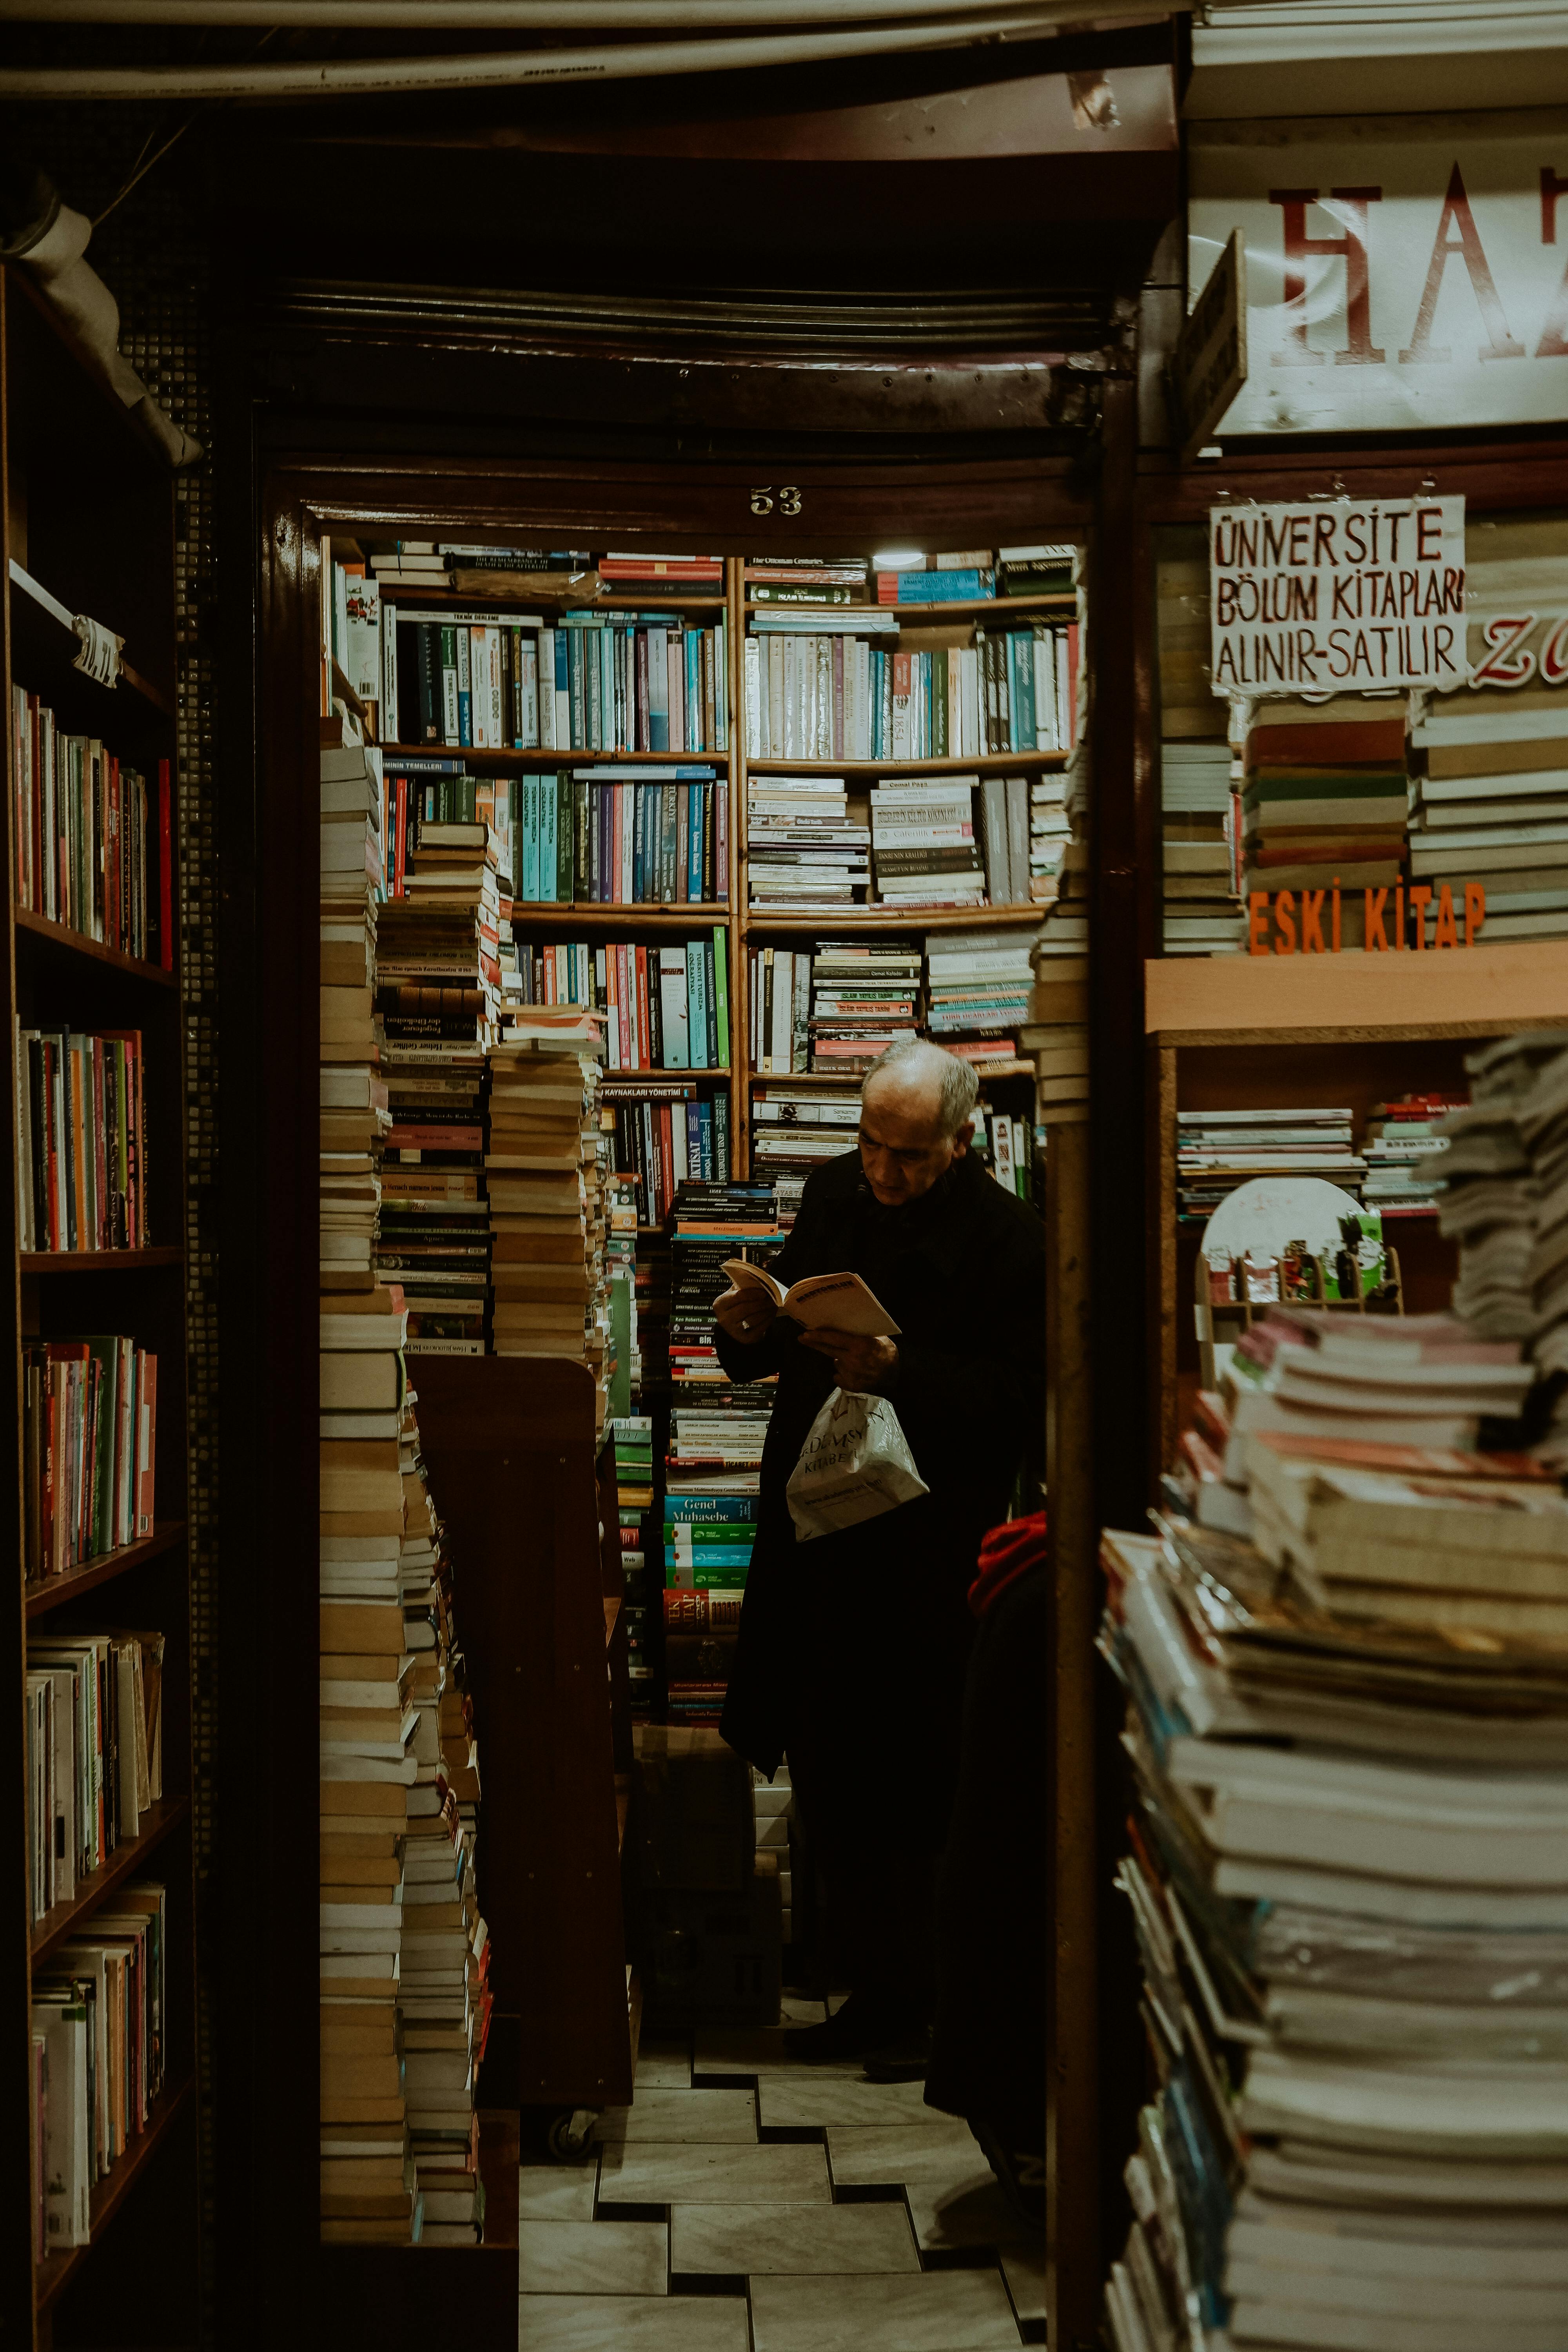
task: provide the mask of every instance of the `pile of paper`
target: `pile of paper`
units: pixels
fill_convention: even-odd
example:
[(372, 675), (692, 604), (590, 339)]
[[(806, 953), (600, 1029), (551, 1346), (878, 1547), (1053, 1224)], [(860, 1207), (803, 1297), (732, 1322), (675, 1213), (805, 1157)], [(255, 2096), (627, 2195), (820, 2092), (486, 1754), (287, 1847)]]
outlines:
[(1247, 945), (1247, 926), (1237, 889), (1235, 832), (1238, 813), (1232, 783), (1232, 754), (1225, 742), (1167, 741), (1161, 746), (1163, 882), (1163, 947), (1167, 955), (1241, 951)]
[(1119, 1880), (1134, 1915), (1144, 1982), (1143, 2018), (1158, 2084), (1125, 2173), (1135, 2219), (1107, 2286), (1107, 2329), (1117, 2352), (1178, 2344), (1197, 2352), (1286, 2346), (1316, 2352), (1469, 2352), (1474, 2346), (1555, 2347), (1568, 2291), (1568, 1504), (1552, 1476), (1529, 1459), (1255, 1433), (1240, 1440), (1239, 1484), (1257, 1535), (1253, 1544), (1171, 1516), (1153, 1538), (1107, 1532), (1102, 1550), (1110, 1596), (1100, 1644), (1126, 1690), (1132, 1833)]
[[(1484, 913), (1484, 940), (1568, 936), (1568, 719), (1557, 690), (1537, 691), (1525, 698), (1506, 689), (1485, 688), (1436, 702), (1412, 738), (1424, 770), (1415, 785), (1410, 848), (1411, 878), (1431, 893), (1425, 912), (1428, 945), (1465, 940), (1468, 898), (1473, 920), (1478, 884)], [(1447, 893), (1449, 938), (1442, 930), (1444, 893)]]

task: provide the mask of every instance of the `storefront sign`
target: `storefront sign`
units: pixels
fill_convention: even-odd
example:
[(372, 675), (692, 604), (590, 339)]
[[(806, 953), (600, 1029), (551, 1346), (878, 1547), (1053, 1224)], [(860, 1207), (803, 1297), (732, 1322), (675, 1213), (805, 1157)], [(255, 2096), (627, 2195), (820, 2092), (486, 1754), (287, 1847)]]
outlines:
[(1192, 125), (1189, 280), (1202, 289), (1235, 230), (1246, 239), (1250, 373), (1218, 429), (1222, 435), (1420, 429), (1561, 421), (1568, 404), (1568, 121), (1544, 131), (1527, 118), (1460, 118), (1449, 134), (1412, 117), (1338, 123), (1328, 137), (1319, 121), (1287, 127), (1215, 123)]
[(1410, 687), (1453, 690), (1466, 677), (1464, 499), (1310, 501), (1276, 505), (1215, 505), (1209, 512), (1212, 682), (1215, 693), (1228, 698), (1373, 690)]
[(1171, 390), (1179, 425), (1184, 461), (1188, 463), (1210, 438), (1247, 377), (1246, 267), (1245, 246), (1239, 230), (1231, 235), (1184, 324), (1171, 363)]
[[(1426, 951), (1428, 917), (1433, 920), (1432, 950), (1444, 950), (1476, 945), (1485, 920), (1485, 886), (1476, 881), (1433, 886), (1415, 883), (1357, 890), (1337, 887), (1248, 894), (1248, 950), (1253, 956), (1341, 952), (1345, 944), (1372, 952)], [(1353, 940), (1344, 940), (1346, 902), (1363, 918)]]

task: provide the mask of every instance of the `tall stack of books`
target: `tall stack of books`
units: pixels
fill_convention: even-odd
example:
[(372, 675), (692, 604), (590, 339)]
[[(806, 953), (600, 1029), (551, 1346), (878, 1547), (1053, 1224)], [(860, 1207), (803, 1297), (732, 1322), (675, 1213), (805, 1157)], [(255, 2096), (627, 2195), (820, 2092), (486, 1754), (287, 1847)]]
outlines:
[(491, 2005), (488, 1931), (479, 1906), (474, 1867), (480, 1782), (472, 1713), (455, 1623), (453, 1570), (441, 1522), (423, 1472), (413, 1392), (405, 1401), (399, 1455), (407, 1512), (400, 1564), (405, 1644), (412, 1664), (407, 1695), (418, 1716), (409, 1748), (416, 1767), (409, 1794), (397, 2005), (411, 2155), (422, 2207), (424, 2244), (471, 2244), (482, 2235), (484, 2193), (479, 2168), (478, 2077), (487, 2042)]
[(1163, 850), (1163, 950), (1166, 954), (1203, 954), (1241, 950), (1247, 945), (1247, 925), (1237, 889), (1237, 801), (1232, 786), (1232, 757), (1226, 743), (1181, 740), (1162, 745), (1162, 799)]
[(1368, 1163), (1353, 1149), (1352, 1114), (1348, 1108), (1311, 1108), (1177, 1113), (1177, 1169), (1179, 1206), (1182, 1215), (1205, 1218), (1237, 1186), (1258, 1177), (1321, 1177), (1359, 1199)]
[(754, 907), (850, 906), (869, 885), (869, 828), (850, 821), (844, 778), (748, 775), (747, 841), (749, 902)]
[(980, 906), (985, 902), (986, 875), (975, 837), (973, 794), (978, 777), (960, 776), (874, 785), (870, 794), (872, 852), (878, 898), (889, 906)]
[(889, 1045), (917, 1034), (917, 1005), (922, 966), (921, 943), (913, 938), (892, 938), (869, 941), (824, 941), (812, 956), (809, 1045), (811, 1071), (861, 1076)]
[(1435, 704), (1413, 735), (1422, 771), (1415, 782), (1410, 847), (1411, 897), (1422, 887), (1431, 894), (1415, 917), (1424, 921), (1426, 945), (1468, 939), (1466, 884), (1478, 885), (1484, 895), (1485, 940), (1568, 936), (1568, 728), (1555, 690), (1535, 693), (1523, 705), (1518, 693), (1484, 689)]
[(409, 1313), (408, 1344), (414, 1353), (483, 1354), (489, 1262), (484, 1157), (486, 1053), (500, 1017), (500, 901), (510, 878), (501, 866), (503, 834), (485, 820), (446, 822), (419, 818), (401, 897), (389, 898), (381, 910), (376, 958), (384, 1071), (394, 1118), (383, 1171), (383, 1210), (376, 1266), (402, 1286)]
[[(1393, 927), (1393, 890), (1404, 873), (1407, 793), (1404, 702), (1342, 697), (1319, 706), (1291, 701), (1259, 703), (1247, 733), (1243, 793), (1243, 894), (1323, 892), (1317, 908), (1325, 948), (1363, 944), (1364, 891), (1389, 890), (1389, 929)], [(1335, 889), (1341, 923), (1337, 941), (1332, 930)]]
[(1018, 1034), (1021, 1049), (1036, 1065), (1037, 1124), (1081, 1123), (1089, 1114), (1089, 960), (1086, 919), (1051, 910), (1028, 950), (1033, 977), (1028, 1019)]
[(1017, 935), (957, 931), (930, 934), (925, 942), (928, 989), (925, 1027), (931, 1041), (962, 1058), (983, 1066), (1018, 1058), (1018, 1033), (1029, 1015), (1032, 971), (1028, 940)]
[(858, 1088), (793, 1090), (786, 1084), (757, 1088), (752, 1097), (752, 1162), (759, 1175), (773, 1184), (780, 1231), (787, 1232), (793, 1225), (807, 1176), (816, 1167), (856, 1148), (860, 1110)]
[(670, 1334), (671, 1434), (666, 1465), (665, 1548), (667, 1700), (672, 1720), (715, 1723), (721, 1709), (729, 1663), (710, 1673), (698, 1672), (696, 1654), (677, 1651), (678, 1674), (668, 1652), (671, 1632), (709, 1633), (714, 1627), (671, 1614), (669, 1594), (717, 1589), (739, 1597), (752, 1542), (762, 1449), (773, 1404), (773, 1382), (731, 1383), (719, 1361), (713, 1341), (713, 1301), (730, 1284), (722, 1262), (731, 1256), (771, 1256), (782, 1244), (772, 1187), (760, 1183), (683, 1187), (672, 1214), (672, 1288)]
[[(1382, 2352), (1395, 2337), (1424, 2346), (1551, 2341), (1563, 2294), (1560, 2238), (1542, 2218), (1557, 2191), (1564, 2138), (1553, 2059), (1568, 2024), (1559, 1955), (1568, 1882), (1568, 1690), (1558, 1623), (1568, 1591), (1568, 1512), (1555, 1475), (1521, 1457), (1379, 1442), (1349, 1413), (1347, 1436), (1247, 1436), (1237, 1473), (1255, 1533), (1250, 1542), (1172, 1515), (1157, 1538), (1107, 1532), (1101, 1549), (1110, 1595), (1101, 1642), (1126, 1689), (1133, 1840), (1118, 1878), (1135, 1916), (1156, 2084), (1127, 2168), (1132, 2230), (1109, 2280), (1106, 2316), (1117, 2352), (1157, 2342), (1223, 2341)], [(1388, 1355), (1405, 1360), (1412, 1408), (1434, 1376), (1471, 1384), (1473, 1401), (1517, 1411), (1530, 1371), (1458, 1323), (1424, 1317), (1418, 1336), (1397, 1319), (1340, 1322), (1333, 1347), (1351, 1386)]]
[(1459, 1268), (1452, 1297), (1455, 1308), (1489, 1339), (1531, 1339), (1542, 1373), (1568, 1370), (1564, 1328), (1568, 1314), (1560, 1276), (1564, 1205), (1561, 1167), (1562, 1114), (1559, 1106), (1568, 1081), (1568, 1055), (1554, 1032), (1520, 1033), (1478, 1049), (1465, 1060), (1473, 1099), (1443, 1120), (1443, 1151), (1420, 1166), (1416, 1173), (1441, 1186), (1440, 1233), (1458, 1244)]
[(602, 1016), (608, 1070), (716, 1070), (727, 1068), (730, 1060), (728, 943), (722, 929), (710, 936), (652, 945), (628, 940), (600, 943), (565, 941), (517, 941), (520, 1003), (582, 1006)]
[(607, 1216), (607, 1151), (598, 1126), (598, 1024), (587, 1013), (513, 1007), (491, 1059), (490, 1123), (486, 1163), (491, 1228), (493, 1349), (498, 1354), (546, 1354), (584, 1363), (596, 1378), (598, 1426), (607, 1418), (606, 1362), (609, 1331), (604, 1251)]
[(1395, 1101), (1378, 1105), (1369, 1118), (1361, 1150), (1368, 1169), (1362, 1193), (1363, 1202), (1384, 1217), (1436, 1214), (1441, 1186), (1427, 1166), (1447, 1146), (1441, 1124), (1453, 1111), (1468, 1107), (1468, 1097), (1430, 1095), (1408, 1095)]

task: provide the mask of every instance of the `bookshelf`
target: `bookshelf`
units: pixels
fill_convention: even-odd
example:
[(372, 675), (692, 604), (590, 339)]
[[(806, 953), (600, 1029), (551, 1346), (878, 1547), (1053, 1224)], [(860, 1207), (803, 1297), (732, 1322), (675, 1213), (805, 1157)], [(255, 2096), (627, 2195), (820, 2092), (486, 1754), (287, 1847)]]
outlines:
[[(0, 539), (7, 752), (4, 856), (3, 1054), (8, 1101), (17, 1103), (19, 1028), (139, 1038), (149, 1223), (138, 1247), (19, 1249), (17, 1121), (1, 1160), (10, 1268), (0, 1389), (14, 1439), (6, 1528), (21, 1606), (6, 1613), (4, 1639), (15, 1745), (3, 1833), (11, 1916), (0, 1973), (5, 2027), (4, 2162), (14, 2187), (0, 2247), (0, 2303), (19, 2343), (119, 2341), (149, 2329), (169, 2346), (195, 2342), (198, 2203), (195, 2122), (196, 1957), (192, 1844), (191, 1633), (184, 1505), (186, 1465), (183, 1030), (173, 873), (175, 677), (174, 497), (169, 469), (16, 269), (0, 269)], [(30, 2002), (33, 1980), (143, 1879), (166, 1889), (163, 2080), (142, 2126), (89, 2189), (88, 2242), (34, 2258), (31, 2199), (19, 2189), (37, 2162)], [(163, 1792), (68, 1895), (29, 1921), (26, 1853), (27, 1727), (20, 1707), (28, 1644), (132, 1627), (162, 1633)], [(99, 1332), (126, 1335), (157, 1359), (153, 1522), (143, 1536), (46, 1574), (33, 1563), (24, 1480), (24, 1348)], [(52, 910), (26, 901), (40, 886), (28, 837), (32, 777), (18, 795), (13, 700), (16, 688), (53, 713), (57, 739), (88, 739), (118, 762), (118, 782), (105, 769), (106, 841), (128, 853), (119, 908)], [(110, 687), (73, 667), (78, 612), (124, 636), (121, 675)], [(145, 870), (146, 928), (121, 924), (137, 896), (132, 856)], [(126, 781), (132, 771), (145, 781), (145, 821)]]

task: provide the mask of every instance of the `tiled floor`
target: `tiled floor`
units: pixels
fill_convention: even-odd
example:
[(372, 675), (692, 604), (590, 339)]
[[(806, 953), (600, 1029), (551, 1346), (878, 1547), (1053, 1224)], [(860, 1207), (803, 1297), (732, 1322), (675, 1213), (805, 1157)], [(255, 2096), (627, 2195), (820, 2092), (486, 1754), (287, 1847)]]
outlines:
[[(521, 2352), (997, 2352), (1044, 2337), (1044, 2272), (1039, 2246), (1025, 2242), (967, 2126), (924, 2106), (921, 2085), (871, 2085), (856, 2064), (802, 2068), (784, 2055), (781, 2031), (643, 2042), (633, 2107), (603, 2116), (588, 2161), (574, 2167), (524, 2167), (520, 2208)], [(821, 2007), (786, 2000), (791, 2023), (821, 2016)]]

